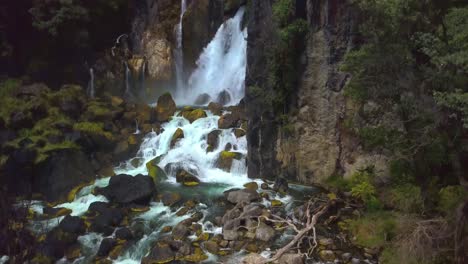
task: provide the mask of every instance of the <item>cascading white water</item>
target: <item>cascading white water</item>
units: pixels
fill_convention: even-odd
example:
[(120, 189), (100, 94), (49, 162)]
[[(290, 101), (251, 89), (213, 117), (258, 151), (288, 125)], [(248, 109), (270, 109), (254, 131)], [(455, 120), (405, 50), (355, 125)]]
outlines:
[(183, 89), (184, 85), (184, 80), (183, 51), (183, 45), (182, 47), (183, 41), (183, 20), (183, 16), (186, 12), (187, 6), (186, 0), (181, 0), (181, 8), (179, 22), (176, 29), (176, 48), (174, 52), (175, 61), (176, 77), (176, 86), (177, 90), (179, 90)]
[(198, 96), (204, 94), (208, 94), (212, 100), (216, 100), (222, 91), (228, 92), (230, 96), (230, 101), (225, 104), (232, 105), (237, 104), (244, 96), (245, 85), (244, 83), (246, 71), (247, 29), (242, 29), (242, 22), (245, 11), (245, 7), (241, 7), (233, 18), (226, 21), (218, 30), (214, 38), (203, 51), (197, 62), (197, 69), (193, 72), (188, 81), (188, 88), (183, 91), (179, 90), (176, 96), (176, 103), (181, 104), (192, 105)]
[(89, 69), (90, 79), (88, 85), (88, 89), (87, 93), (90, 98), (94, 98), (95, 96), (94, 79), (94, 72), (93, 68), (91, 68)]
[[(233, 163), (231, 172), (227, 172), (217, 168), (216, 163), (220, 154), (229, 142), (236, 151), (245, 155), (247, 152), (247, 144), (246, 137), (236, 138), (232, 129), (228, 129), (222, 130), (219, 136), (219, 147), (211, 152), (207, 152), (208, 145), (206, 139), (209, 132), (218, 129), (218, 123), (219, 117), (208, 113), (208, 117), (199, 119), (191, 123), (183, 117), (175, 117), (169, 122), (162, 125), (163, 132), (159, 134), (152, 132), (145, 137), (135, 158), (140, 161), (140, 166), (134, 167), (132, 164), (132, 159), (122, 164), (116, 171), (117, 174), (124, 173), (133, 175), (142, 174), (147, 174), (147, 170), (145, 164), (156, 157), (163, 155), (159, 165), (163, 169), (167, 164), (172, 164), (180, 168), (193, 172), (205, 183), (224, 183), (224, 184), (238, 187), (249, 181), (245, 163), (245, 159), (240, 160)], [(179, 127), (184, 131), (184, 138), (177, 142), (174, 147), (170, 147), (171, 140), (173, 135)], [(175, 175), (169, 175), (168, 181), (175, 183)]]

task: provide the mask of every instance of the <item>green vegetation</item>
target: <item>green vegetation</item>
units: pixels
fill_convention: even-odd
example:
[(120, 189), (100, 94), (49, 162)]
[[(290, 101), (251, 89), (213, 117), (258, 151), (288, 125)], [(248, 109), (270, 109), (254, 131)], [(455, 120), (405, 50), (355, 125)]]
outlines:
[(269, 75), (268, 78), (268, 86), (273, 87), (274, 94), (264, 98), (268, 99), (269, 103), (273, 106), (275, 113), (279, 115), (284, 114), (291, 96), (294, 92), (294, 87), (296, 87), (300, 72), (299, 65), (299, 58), (303, 49), (308, 28), (307, 23), (304, 19), (294, 17), (295, 7), (295, 1), (289, 0), (277, 0), (273, 5), (273, 16), (277, 29), (275, 33), (278, 39), (276, 45), (272, 47), (268, 52), (267, 66)]
[(78, 131), (92, 135), (102, 136), (109, 140), (113, 140), (113, 136), (110, 132), (104, 131), (104, 125), (103, 123), (89, 122), (80, 122), (75, 124), (74, 123), (73, 129), (77, 131)]
[[(445, 223), (453, 223), (457, 207), (466, 200), (466, 176), (464, 172), (467, 168), (463, 161), (468, 153), (466, 138), (468, 130), (468, 15), (468, 4), (455, 0), (444, 1), (390, 0), (354, 0), (364, 18), (359, 26), (360, 44), (347, 55), (341, 70), (351, 73), (352, 78), (345, 89), (345, 96), (360, 107), (353, 115), (346, 117), (345, 128), (356, 135), (367, 150), (383, 152), (394, 159), (389, 165), (391, 177), (378, 185), (367, 174), (359, 172), (347, 181), (335, 176), (328, 180), (334, 187), (351, 192), (352, 196), (360, 199), (366, 204), (367, 212), (363, 220), (357, 220), (351, 229), (357, 236), (357, 242), (369, 246), (372, 242), (385, 247), (380, 259), (381, 263), (435, 263), (453, 253), (453, 246), (446, 242), (440, 247), (441, 238), (454, 240), (438, 233), (453, 234), (455, 223), (449, 226)], [(374, 213), (384, 213), (383, 209), (391, 209), (405, 219), (414, 219), (403, 223), (408, 229), (397, 234), (398, 239), (385, 239), (381, 236), (364, 236), (361, 231), (373, 221), (366, 221)], [(385, 207), (370, 208), (377, 201)], [(428, 230), (435, 235), (421, 239)]]
[(448, 186), (441, 189), (439, 193), (438, 210), (443, 213), (447, 216), (452, 217), (454, 216), (454, 212), (460, 204), (462, 202), (468, 197), (468, 193), (463, 187), (459, 186)]
[(356, 244), (360, 246), (371, 248), (379, 248), (386, 245), (396, 234), (396, 229), (397, 225), (395, 217), (392, 213), (386, 212), (379, 212), (375, 213), (368, 214), (358, 219), (348, 220), (348, 225), (350, 232), (354, 235)]

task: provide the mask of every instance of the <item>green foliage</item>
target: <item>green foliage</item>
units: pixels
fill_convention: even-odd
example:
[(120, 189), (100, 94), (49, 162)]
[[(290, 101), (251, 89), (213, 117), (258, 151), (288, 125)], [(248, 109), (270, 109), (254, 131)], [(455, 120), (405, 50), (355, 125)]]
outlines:
[(86, 133), (93, 135), (96, 135), (103, 136), (108, 139), (111, 140), (113, 139), (113, 135), (110, 132), (104, 131), (104, 124), (102, 123), (88, 122), (80, 122), (75, 124), (74, 124), (73, 128), (74, 130)]
[(22, 106), (21, 102), (12, 96), (13, 91), (21, 85), (21, 81), (14, 79), (8, 79), (1, 83), (0, 84), (0, 118), (4, 118), (2, 119), (8, 122), (11, 113), (16, 110), (17, 110), (23, 107)]
[(441, 189), (439, 193), (439, 197), (438, 210), (443, 213), (447, 216), (455, 216), (455, 211), (460, 204), (468, 197), (468, 192), (461, 186), (448, 186)]
[(377, 191), (373, 183), (374, 178), (375, 176), (372, 168), (365, 168), (367, 169), (360, 170), (355, 173), (351, 176), (349, 187), (352, 196), (359, 199), (363, 201), (368, 211), (374, 211), (378, 210), (382, 208), (382, 203), (378, 200), (377, 196)]
[(326, 179), (326, 185), (337, 189), (343, 191), (349, 190), (350, 188), (350, 182), (342, 177), (342, 176), (337, 174), (333, 174), (333, 175)]
[(390, 190), (390, 202), (393, 207), (403, 212), (408, 213), (423, 213), (424, 205), (420, 187), (410, 184), (403, 184), (405, 185), (396, 186)]
[(299, 58), (304, 46), (304, 42), (308, 29), (308, 25), (306, 21), (302, 19), (294, 17), (295, 9), (295, 1), (289, 0), (279, 0), (274, 2), (272, 8), (276, 29), (275, 36), (277, 39), (272, 47), (267, 51), (268, 55), (267, 62), (268, 74), (267, 78), (268, 82), (268, 86), (273, 88), (275, 94), (271, 95), (271, 105), (277, 114), (282, 114), (287, 112), (287, 106), (291, 96), (297, 83), (300, 71), (299, 66)]
[(362, 217), (358, 219), (348, 220), (349, 230), (355, 238), (355, 243), (360, 246), (371, 248), (377, 248), (381, 247), (385, 245), (395, 236), (396, 232), (397, 225), (395, 217), (392, 213), (386, 212), (376, 212), (374, 213), (367, 214)]
[(293, 1), (289, 0), (278, 0), (272, 5), (273, 16), (277, 21), (280, 27), (282, 27), (286, 26), (289, 20), (289, 19), (293, 13), (294, 8), (294, 4)]
[(33, 26), (41, 30), (46, 30), (50, 34), (54, 36), (58, 33), (59, 29), (66, 23), (78, 23), (81, 21), (89, 19), (88, 10), (81, 5), (80, 1), (66, 0), (56, 0), (54, 1), (35, 1), (33, 7), (28, 11), (32, 14), (33, 20)]

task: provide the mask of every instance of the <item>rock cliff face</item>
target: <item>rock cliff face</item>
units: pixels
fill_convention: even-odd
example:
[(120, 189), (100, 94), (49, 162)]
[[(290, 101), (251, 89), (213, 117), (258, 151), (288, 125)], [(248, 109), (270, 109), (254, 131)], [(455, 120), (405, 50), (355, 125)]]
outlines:
[(264, 79), (268, 74), (266, 66), (267, 53), (274, 38), (275, 24), (272, 18), (272, 6), (275, 1), (252, 1), (249, 25), (248, 54), (248, 64), (246, 100), (249, 118), (249, 131), (248, 135), (249, 149), (249, 176), (268, 178), (280, 176), (306, 183), (321, 183), (328, 177), (336, 173), (348, 176), (358, 169), (371, 165), (376, 166), (380, 173), (385, 174), (385, 156), (365, 152), (360, 145), (358, 140), (348, 133), (344, 127), (344, 120), (349, 116), (354, 116), (357, 111), (351, 102), (346, 99), (343, 89), (351, 76), (338, 70), (346, 54), (354, 45), (354, 34), (357, 24), (357, 15), (352, 5), (347, 0), (318, 0), (296, 1), (296, 16), (305, 15), (308, 23), (308, 33), (306, 46), (301, 59), (304, 69), (297, 86), (293, 92), (296, 96), (289, 102), (284, 102), (289, 110), (287, 114), (293, 129), (291, 136), (282, 133), (273, 109), (258, 107), (258, 100), (253, 93), (251, 86), (259, 87), (268, 93), (272, 93), (272, 87), (268, 87)]
[(133, 49), (133, 53), (146, 57), (149, 77), (157, 81), (169, 81), (172, 77), (173, 62), (172, 53), (174, 38), (174, 26), (179, 22), (180, 8), (180, 1), (154, 0), (146, 0), (135, 3), (135, 18), (133, 22), (131, 38)]

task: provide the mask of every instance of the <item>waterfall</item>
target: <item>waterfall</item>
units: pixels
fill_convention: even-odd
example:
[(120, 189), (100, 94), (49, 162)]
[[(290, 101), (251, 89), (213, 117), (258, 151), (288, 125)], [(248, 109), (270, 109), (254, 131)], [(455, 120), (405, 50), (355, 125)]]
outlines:
[(125, 95), (131, 95), (130, 86), (130, 70), (128, 66), (127, 62), (125, 62)]
[(184, 77), (183, 54), (183, 48), (182, 44), (183, 40), (183, 24), (182, 22), (184, 13), (185, 13), (187, 6), (186, 0), (181, 0), (181, 10), (180, 14), (179, 23), (177, 26), (176, 31), (176, 48), (174, 54), (175, 59), (176, 79), (176, 89), (179, 90), (183, 89), (184, 85)]
[(88, 86), (87, 93), (90, 98), (95, 98), (95, 94), (94, 81), (94, 72), (93, 68), (91, 68), (89, 69), (90, 79), (88, 83)]
[(246, 67), (247, 33), (247, 29), (242, 29), (242, 22), (245, 8), (241, 7), (233, 18), (229, 19), (222, 25), (221, 25), (213, 39), (204, 50), (197, 61), (197, 69), (193, 72), (188, 81), (188, 87), (190, 87), (190, 92), (186, 91), (180, 91), (176, 96), (176, 100), (178, 104), (193, 105), (197, 97), (204, 94), (209, 95), (212, 100), (216, 100), (226, 105), (233, 105), (238, 103), (244, 96)]
[(132, 133), (136, 135), (141, 133), (140, 129), (139, 131), (139, 126), (138, 119), (135, 119), (135, 127), (136, 125), (135, 131), (136, 132)]

